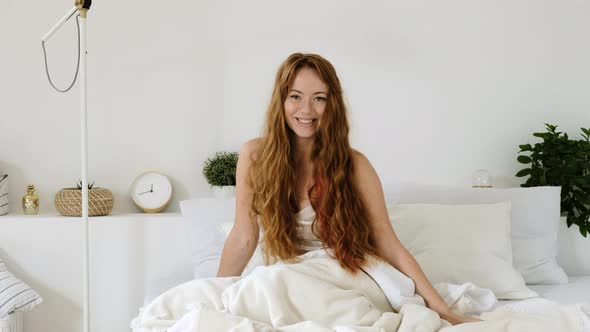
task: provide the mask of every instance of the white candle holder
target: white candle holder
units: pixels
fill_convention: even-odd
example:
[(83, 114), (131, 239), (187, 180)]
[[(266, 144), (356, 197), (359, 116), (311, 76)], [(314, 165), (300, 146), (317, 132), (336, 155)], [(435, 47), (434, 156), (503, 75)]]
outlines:
[(474, 172), (472, 176), (472, 187), (475, 188), (491, 188), (492, 186), (490, 174), (488, 170), (483, 169), (479, 169)]

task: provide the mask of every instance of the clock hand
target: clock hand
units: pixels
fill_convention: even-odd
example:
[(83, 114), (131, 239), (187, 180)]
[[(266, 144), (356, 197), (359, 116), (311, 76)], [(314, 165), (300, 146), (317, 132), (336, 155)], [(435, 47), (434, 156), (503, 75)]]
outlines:
[(140, 193), (136, 194), (138, 195), (142, 195), (143, 194), (153, 192), (150, 190)]
[(153, 184), (151, 184), (151, 187), (150, 192), (153, 192)]

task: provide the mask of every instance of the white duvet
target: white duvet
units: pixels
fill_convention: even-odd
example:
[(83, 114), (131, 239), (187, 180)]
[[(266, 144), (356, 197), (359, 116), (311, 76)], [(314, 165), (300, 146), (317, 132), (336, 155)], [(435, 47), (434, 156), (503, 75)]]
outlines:
[(590, 332), (590, 310), (584, 305), (560, 305), (544, 299), (534, 299), (512, 303), (495, 309), (497, 301), (490, 291), (477, 288), (473, 284), (457, 285), (439, 285), (435, 287), (454, 311), (478, 316), (484, 321), (452, 326), (442, 319), (433, 311), (424, 306), (423, 300), (414, 293), (413, 281), (383, 262), (374, 262), (363, 272), (353, 275), (342, 269), (336, 261), (328, 257), (320, 250), (302, 256), (302, 262), (295, 264), (280, 263), (270, 266), (258, 267), (250, 274), (244, 277), (198, 279), (178, 286), (164, 293), (141, 311), (138, 317), (132, 321), (131, 328), (152, 332), (166, 331), (171, 332), (253, 331), (368, 332), (412, 332), (527, 331), (552, 332), (557, 331)]

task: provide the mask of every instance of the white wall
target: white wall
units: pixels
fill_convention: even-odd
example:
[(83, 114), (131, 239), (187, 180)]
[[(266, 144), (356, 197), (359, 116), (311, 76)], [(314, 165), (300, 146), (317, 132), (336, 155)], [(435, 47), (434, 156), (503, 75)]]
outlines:
[[(590, 26), (590, 2), (576, 0), (554, 1), (373, 1), (300, 1), (296, 4), (268, 0), (260, 1), (181, 1), (170, 4), (150, 0), (142, 3), (108, 1), (95, 3), (89, 15), (89, 178), (115, 191), (117, 212), (135, 211), (126, 193), (133, 178), (144, 170), (159, 169), (174, 178), (175, 198), (169, 211), (178, 211), (177, 202), (182, 198), (207, 196), (210, 190), (201, 175), (201, 164), (208, 155), (220, 149), (237, 150), (243, 141), (259, 134), (277, 66), (293, 51), (319, 52), (333, 62), (339, 72), (350, 107), (353, 144), (370, 158), (386, 183), (401, 180), (469, 185), (472, 171), (482, 167), (490, 170), (500, 185), (515, 185), (517, 146), (531, 140), (531, 133), (543, 129), (543, 122), (555, 123), (575, 137), (580, 126), (590, 126), (590, 60), (590, 45), (585, 42)], [(3, 36), (0, 57), (0, 170), (10, 173), (11, 195), (14, 212), (28, 182), (36, 184), (46, 213), (53, 211), (53, 196), (60, 188), (73, 185), (79, 177), (79, 123), (78, 86), (69, 94), (59, 94), (51, 90), (45, 77), (39, 39), (71, 5), (71, 1), (27, 1), (3, 0), (0, 4), (0, 30)], [(63, 87), (72, 77), (75, 63), (75, 27), (72, 22), (48, 44), (50, 66), (56, 81)]]
[[(519, 168), (516, 159), (519, 145), (530, 140), (532, 132), (544, 129), (544, 122), (558, 124), (576, 137), (580, 126), (590, 127), (590, 78), (589, 45), (583, 42), (590, 28), (590, 3), (578, 1), (443, 1), (396, 1), (362, 2), (346, 1), (339, 3), (336, 14), (332, 2), (288, 7), (277, 4), (261, 8), (242, 1), (224, 16), (230, 28), (242, 26), (231, 34), (227, 43), (231, 45), (225, 81), (226, 106), (223, 113), (227, 123), (224, 138), (227, 146), (235, 145), (244, 138), (255, 133), (262, 116), (252, 110), (263, 109), (269, 94), (260, 92), (260, 86), (270, 86), (271, 76), (283, 55), (296, 50), (320, 52), (334, 63), (340, 75), (350, 106), (354, 144), (373, 161), (385, 183), (403, 180), (470, 185), (470, 176), (475, 169), (486, 168), (499, 178), (496, 182), (502, 185), (519, 184), (513, 176)], [(260, 84), (246, 84), (242, 79), (230, 80), (234, 76), (252, 78), (261, 76)], [(286, 12), (292, 12), (292, 19), (285, 19)]]

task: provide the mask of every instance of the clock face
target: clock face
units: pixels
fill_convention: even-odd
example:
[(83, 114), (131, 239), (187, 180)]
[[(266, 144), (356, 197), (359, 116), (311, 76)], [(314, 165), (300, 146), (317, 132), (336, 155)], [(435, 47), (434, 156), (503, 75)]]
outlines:
[(139, 208), (145, 212), (159, 212), (165, 208), (171, 199), (172, 193), (172, 185), (168, 177), (160, 173), (154, 172), (147, 172), (137, 177), (131, 186), (130, 193), (132, 200)]

